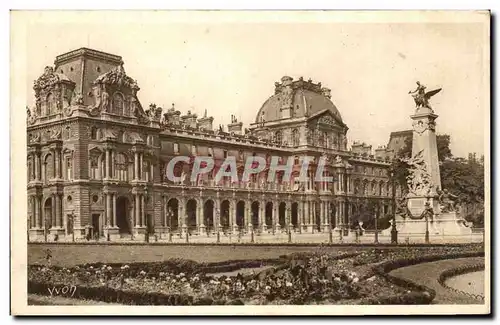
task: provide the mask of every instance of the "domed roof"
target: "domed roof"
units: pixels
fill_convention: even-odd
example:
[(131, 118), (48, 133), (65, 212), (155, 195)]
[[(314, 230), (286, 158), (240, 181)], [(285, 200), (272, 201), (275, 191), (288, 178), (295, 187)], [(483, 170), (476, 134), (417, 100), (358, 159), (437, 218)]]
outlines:
[(288, 107), (292, 107), (291, 114), (292, 117), (298, 117), (311, 116), (326, 109), (330, 110), (332, 114), (342, 123), (342, 118), (338, 110), (331, 100), (330, 89), (321, 87), (321, 83), (315, 84), (311, 80), (305, 81), (301, 78), (295, 81), (290, 77), (285, 76), (281, 79), (281, 83), (275, 82), (275, 94), (266, 100), (259, 111), (256, 118), (256, 122), (262, 122), (262, 118), (266, 122), (278, 120), (282, 119), (282, 109)]

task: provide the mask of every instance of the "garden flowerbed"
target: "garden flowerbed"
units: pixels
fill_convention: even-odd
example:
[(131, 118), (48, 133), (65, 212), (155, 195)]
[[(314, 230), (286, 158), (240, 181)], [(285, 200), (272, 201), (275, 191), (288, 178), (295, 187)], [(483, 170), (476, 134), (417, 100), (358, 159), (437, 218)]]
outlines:
[[(274, 304), (401, 304), (430, 303), (433, 297), (432, 290), (418, 285), (393, 278), (387, 274), (391, 269), (429, 260), (468, 254), (481, 254), (483, 247), (472, 245), (459, 247), (436, 247), (432, 248), (418, 247), (373, 249), (366, 251), (328, 253), (328, 249), (312, 253), (296, 253), (272, 259), (202, 263), (181, 259), (173, 259), (161, 262), (147, 263), (113, 264), (95, 263), (66, 268), (43, 265), (30, 265), (28, 271), (28, 293), (47, 295), (55, 289), (67, 286), (75, 286), (73, 298), (134, 305), (177, 305)], [(217, 273), (235, 272), (244, 269), (255, 269), (259, 271), (242, 274), (216, 276)]]

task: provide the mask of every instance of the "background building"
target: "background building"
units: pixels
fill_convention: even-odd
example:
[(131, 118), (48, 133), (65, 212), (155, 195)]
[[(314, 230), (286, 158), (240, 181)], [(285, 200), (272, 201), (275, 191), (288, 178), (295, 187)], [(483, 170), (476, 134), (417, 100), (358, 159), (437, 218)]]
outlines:
[[(28, 149), (28, 203), (30, 240), (80, 238), (92, 231), (97, 236), (112, 239), (142, 239), (145, 233), (166, 233), (168, 229), (196, 234), (221, 228), (227, 231), (245, 231), (251, 228), (258, 232), (277, 232), (290, 225), (298, 232), (329, 232), (330, 226), (347, 233), (359, 208), (368, 198), (376, 200), (380, 216), (389, 212), (392, 189), (388, 174), (391, 156), (383, 147), (372, 153), (371, 146), (356, 143), (348, 149), (347, 133), (348, 128), (331, 99), (330, 90), (311, 80), (295, 79), (286, 76), (276, 83), (274, 93), (257, 112), (255, 122), (246, 128), (233, 116), (229, 125), (213, 127), (213, 117), (180, 112), (174, 105), (165, 111), (153, 103), (145, 110), (137, 97), (138, 83), (124, 72), (122, 57), (84, 48), (56, 56), (54, 67), (46, 67), (44, 72), (35, 82), (36, 106), (28, 111), (27, 125)], [(214, 177), (220, 164), (228, 156), (236, 157), (239, 175), (242, 171), (247, 156), (262, 156), (268, 161), (271, 156), (294, 157), (296, 167), (289, 182), (279, 179), (274, 183), (267, 182), (267, 169), (247, 183), (232, 183), (227, 178), (216, 184)], [(189, 177), (190, 167), (185, 164), (184, 171), (188, 177), (183, 184), (170, 182), (165, 176), (167, 162), (177, 155), (212, 156), (217, 163), (214, 172), (191, 182)], [(297, 181), (302, 156), (316, 156), (310, 168), (311, 176), (315, 174), (315, 165), (321, 156), (326, 156), (329, 162), (325, 173), (336, 178), (334, 183), (309, 182), (303, 186)], [(179, 176), (183, 171), (179, 169), (175, 173)], [(398, 185), (397, 196), (402, 195)]]

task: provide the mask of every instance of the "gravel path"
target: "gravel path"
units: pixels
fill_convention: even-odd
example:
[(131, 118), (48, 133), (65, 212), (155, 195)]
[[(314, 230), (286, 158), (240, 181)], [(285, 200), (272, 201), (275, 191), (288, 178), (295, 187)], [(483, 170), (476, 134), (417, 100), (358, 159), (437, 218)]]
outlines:
[(390, 274), (397, 277), (405, 278), (433, 289), (436, 291), (436, 296), (433, 302), (435, 304), (483, 304), (483, 302), (475, 299), (466, 295), (457, 293), (451, 290), (445, 288), (439, 284), (438, 279), (439, 276), (444, 270), (470, 264), (474, 264), (484, 262), (484, 257), (476, 257), (472, 258), (464, 258), (445, 260), (419, 264), (411, 266), (400, 268), (393, 271)]

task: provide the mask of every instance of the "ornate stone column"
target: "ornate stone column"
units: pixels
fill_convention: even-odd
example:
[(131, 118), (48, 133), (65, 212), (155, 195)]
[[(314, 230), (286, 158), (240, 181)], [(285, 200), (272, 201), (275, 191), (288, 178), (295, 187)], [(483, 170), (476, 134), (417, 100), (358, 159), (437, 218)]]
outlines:
[(302, 220), (304, 225), (308, 228), (309, 224), (310, 224), (309, 219), (310, 214), (309, 213), (309, 203), (306, 199), (303, 203), (304, 207), (304, 211), (303, 218)]
[(167, 227), (168, 225), (167, 221), (168, 217), (168, 199), (166, 195), (162, 195), (163, 214), (162, 218), (163, 222), (162, 223), (163, 227)]
[(266, 220), (265, 215), (265, 200), (263, 200), (259, 202), (259, 224), (260, 226), (262, 231), (265, 231), (267, 228)]
[(139, 154), (139, 180), (142, 180), (143, 178), (143, 165), (144, 167), (143, 162), (143, 154), (141, 151)]
[(105, 172), (104, 177), (105, 179), (109, 179), (110, 177), (110, 152), (108, 148), (106, 148), (105, 151)]
[(40, 195), (36, 195), (35, 198), (35, 213), (36, 223), (36, 227), (41, 229), (43, 224), (42, 221), (41, 207), (41, 203), (42, 197), (41, 199)]
[(136, 150), (134, 153), (134, 180), (139, 180), (139, 154)]
[(187, 227), (186, 222), (185, 214), (186, 204), (186, 200), (183, 196), (180, 200), (179, 208), (178, 223), (180, 225), (184, 228)]
[(105, 193), (106, 199), (106, 228), (107, 228), (111, 227), (112, 217), (112, 198), (110, 193), (108, 192)]
[(219, 228), (220, 220), (219, 222), (219, 217), (217, 216), (218, 212), (218, 205), (220, 208), (220, 205), (219, 200), (214, 200), (212, 217), (213, 219), (214, 230), (216, 230)]
[(40, 168), (41, 170), (40, 159), (40, 154), (39, 152), (35, 152), (34, 154), (35, 160), (35, 179), (36, 181), (40, 181), (41, 179), (41, 175)]
[(249, 224), (251, 221), (251, 204), (250, 200), (247, 200), (245, 203), (244, 221), (244, 228), (247, 229)]
[(113, 212), (112, 214), (113, 218), (112, 225), (113, 227), (117, 227), (117, 223), (116, 208), (117, 207), (116, 202), (116, 193), (113, 193), (112, 196), (112, 206)]
[(140, 200), (139, 195), (137, 192), (135, 195), (135, 217), (134, 224), (135, 222), (135, 227), (139, 227), (140, 225)]
[(56, 222), (56, 205), (55, 194), (52, 194), (51, 197), (51, 228), (55, 228), (57, 227)]
[(115, 172), (115, 151), (111, 149), (110, 150), (111, 157), (110, 166), (110, 178), (113, 179), (116, 177)]
[(299, 228), (301, 232), (304, 224), (303, 220), (303, 216), (304, 202), (301, 200), (300, 200), (297, 205), (297, 219), (298, 225), (297, 225)]
[(141, 207), (140, 222), (140, 226), (143, 227), (145, 226), (145, 199), (144, 194), (141, 194)]

